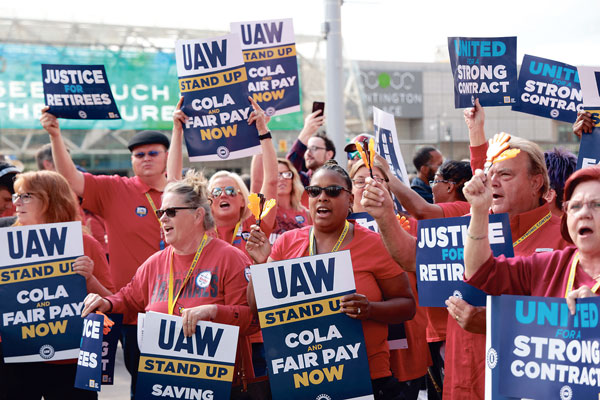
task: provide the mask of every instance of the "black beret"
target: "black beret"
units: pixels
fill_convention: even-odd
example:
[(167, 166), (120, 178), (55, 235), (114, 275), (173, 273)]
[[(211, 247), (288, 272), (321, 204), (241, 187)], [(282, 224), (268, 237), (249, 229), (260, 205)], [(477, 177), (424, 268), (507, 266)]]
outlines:
[(168, 150), (169, 146), (169, 140), (166, 135), (158, 131), (154, 131), (146, 130), (147, 131), (142, 131), (134, 135), (128, 144), (128, 149), (131, 151), (138, 146), (150, 144), (160, 144), (164, 145)]

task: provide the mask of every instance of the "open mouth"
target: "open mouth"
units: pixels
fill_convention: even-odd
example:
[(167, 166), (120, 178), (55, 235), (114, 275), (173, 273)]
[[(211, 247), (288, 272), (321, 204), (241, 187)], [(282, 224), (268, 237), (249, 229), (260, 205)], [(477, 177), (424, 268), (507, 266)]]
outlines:
[(503, 197), (502, 195), (496, 194), (492, 194), (493, 199), (498, 199)]
[(331, 210), (325, 207), (318, 207), (316, 210), (317, 215), (321, 216), (325, 216), (330, 214), (331, 212)]
[(230, 207), (230, 204), (228, 202), (224, 201), (223, 201), (219, 203), (219, 207), (222, 209), (226, 209)]
[(173, 230), (173, 227), (168, 226), (164, 226), (163, 224), (163, 229), (165, 233), (166, 234)]
[(593, 234), (593, 230), (591, 228), (587, 227), (583, 227), (578, 230), (578, 235), (584, 237), (589, 236)]

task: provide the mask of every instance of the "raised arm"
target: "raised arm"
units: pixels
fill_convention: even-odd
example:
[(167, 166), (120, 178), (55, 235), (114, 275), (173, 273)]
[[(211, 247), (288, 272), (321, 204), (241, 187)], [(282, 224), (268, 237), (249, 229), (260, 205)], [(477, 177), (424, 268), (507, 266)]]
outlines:
[(304, 163), (304, 155), (308, 141), (318, 130), (320, 126), (322, 126), (324, 122), (324, 117), (321, 113), (320, 109), (306, 116), (304, 125), (295, 143), (294, 144), (286, 156), (286, 157), (298, 171), (306, 171)]
[(42, 126), (49, 134), (51, 143), (53, 160), (55, 166), (57, 170), (68, 182), (71, 188), (78, 197), (83, 197), (84, 187), (84, 178), (83, 173), (77, 170), (65, 145), (62, 137), (58, 120), (56, 117), (48, 112), (49, 108), (47, 105), (41, 110), (42, 114), (40, 120)]
[(179, 101), (173, 114), (173, 125), (172, 136), (167, 159), (167, 178), (168, 182), (182, 179), (182, 168), (183, 164), (182, 162), (183, 154), (182, 156), (183, 136), (183, 124), (187, 121), (188, 117), (181, 109), (183, 102), (183, 95)]

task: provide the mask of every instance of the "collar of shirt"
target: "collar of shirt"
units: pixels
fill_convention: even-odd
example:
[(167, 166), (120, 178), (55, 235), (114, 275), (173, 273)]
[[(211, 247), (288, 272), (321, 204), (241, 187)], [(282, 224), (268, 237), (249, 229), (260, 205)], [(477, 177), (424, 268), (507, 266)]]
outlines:
[[(544, 204), (534, 209), (517, 215), (510, 218), (511, 231), (513, 237), (513, 241), (518, 239), (522, 236), (536, 223), (550, 212), (549, 206), (547, 202), (544, 202)], [(554, 216), (551, 218), (555, 218)]]

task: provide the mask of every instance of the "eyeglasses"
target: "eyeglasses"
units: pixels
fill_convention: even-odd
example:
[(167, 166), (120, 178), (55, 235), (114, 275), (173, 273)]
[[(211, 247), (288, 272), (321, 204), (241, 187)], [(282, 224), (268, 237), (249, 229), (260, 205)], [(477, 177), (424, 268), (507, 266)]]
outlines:
[(163, 209), (165, 210), (161, 209), (156, 210), (156, 216), (160, 219), (165, 213), (169, 218), (173, 218), (177, 215), (177, 211), (182, 210), (191, 209), (189, 210), (196, 209), (198, 208), (194, 207), (169, 207), (171, 208)]
[(315, 153), (320, 150), (326, 150), (326, 147), (312, 146), (311, 146), (307, 148), (307, 150), (308, 152)]
[(337, 185), (334, 185), (325, 187), (314, 186), (310, 186), (304, 187), (310, 197), (315, 198), (319, 196), (325, 190), (325, 194), (329, 197), (338, 197), (342, 191), (347, 191), (345, 192), (351, 193), (351, 191), (341, 186)]
[(347, 156), (348, 160), (355, 160), (361, 159), (360, 152), (358, 151), (355, 151), (351, 152), (347, 152)]
[(437, 183), (442, 183), (455, 184), (457, 183), (452, 181), (446, 180), (430, 180), (429, 183), (430, 186), (432, 186)]
[(568, 214), (574, 214), (582, 210), (585, 205), (587, 205), (589, 209), (593, 212), (600, 212), (600, 200), (591, 200), (586, 202), (569, 200), (569, 201), (564, 202), (563, 207), (564, 211)]
[(32, 193), (26, 193), (20, 194), (14, 193), (16, 194), (12, 194), (12, 203), (15, 204), (20, 198), (22, 202), (24, 204), (28, 204), (34, 196), (34, 194)]
[(293, 172), (291, 171), (286, 171), (284, 172), (280, 172), (278, 173), (278, 177), (282, 179), (292, 179), (293, 177)]
[[(356, 188), (361, 189), (365, 187), (366, 183), (366, 182), (364, 178), (358, 178), (351, 181), (353, 182), (353, 183)], [(378, 176), (374, 176), (373, 179), (379, 183), (387, 182), (389, 180), (380, 177)]]
[(226, 186), (228, 187), (220, 188), (222, 187), (217, 187), (213, 188), (211, 192), (211, 196), (214, 198), (220, 197), (221, 196), (223, 192), (228, 196), (233, 197), (237, 195), (238, 191), (232, 186)]
[(157, 157), (159, 154), (163, 152), (164, 151), (150, 150), (152, 151), (145, 152), (141, 152), (133, 153), (133, 155), (135, 158), (142, 159), (146, 156), (146, 154), (153, 158)]

